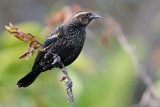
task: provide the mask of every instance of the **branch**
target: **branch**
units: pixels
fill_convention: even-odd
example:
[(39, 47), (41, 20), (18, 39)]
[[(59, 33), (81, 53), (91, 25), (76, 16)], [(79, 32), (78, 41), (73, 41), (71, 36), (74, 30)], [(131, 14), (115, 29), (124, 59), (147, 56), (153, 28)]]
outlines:
[(10, 23), (9, 26), (5, 26), (6, 30), (11, 34), (20, 40), (25, 42), (28, 43), (28, 47), (27, 52), (26, 52), (18, 58), (20, 59), (26, 57), (30, 55), (34, 55), (32, 54), (34, 53), (36, 49), (41, 48), (43, 48), (43, 45), (35, 39), (35, 37), (29, 33), (25, 33), (16, 27), (14, 26)]
[[(73, 83), (72, 83), (72, 80), (70, 78), (64, 65), (63, 65), (62, 72), (63, 73), (62, 76), (61, 76), (62, 78), (60, 79), (60, 81), (64, 81), (65, 82), (65, 88), (67, 93), (67, 98), (69, 102), (71, 102), (72, 105), (72, 107), (75, 107), (75, 104), (74, 104), (74, 97), (73, 97), (72, 86), (74, 86), (72, 85)], [(65, 77), (66, 79), (64, 79)], [(62, 63), (63, 64), (63, 63)], [(65, 81), (64, 81), (65, 80)]]
[(59, 65), (63, 68), (61, 70), (63, 74), (61, 75), (60, 76), (60, 81), (64, 81), (65, 85), (65, 87), (67, 94), (67, 98), (70, 103), (71, 101), (72, 107), (75, 107), (73, 94), (72, 89), (73, 84), (71, 79), (70, 78), (68, 74), (65, 66), (62, 61), (61, 61), (59, 56), (58, 55), (53, 53), (49, 50), (43, 50), (48, 52), (45, 54), (51, 54), (54, 56), (49, 60), (53, 62), (50, 62), (50, 65), (47, 65), (48, 68), (52, 67), (55, 63), (61, 64)]
[[(128, 54), (131, 58), (133, 63), (136, 70), (136, 72), (140, 78), (144, 83), (147, 87), (147, 88), (143, 95), (139, 104), (137, 105), (140, 107), (146, 107), (146, 104), (148, 104), (148, 100), (153, 100), (151, 101), (157, 102), (157, 99), (159, 102), (159, 100), (154, 94), (154, 93), (156, 89), (151, 78), (150, 77), (147, 73), (145, 68), (140, 62), (137, 55), (136, 54), (133, 47), (129, 44), (119, 24), (114, 20), (112, 19), (114, 18), (107, 17), (105, 20), (107, 28), (110, 27), (109, 29), (112, 30), (108, 32), (112, 32), (111, 31), (116, 33), (116, 36), (120, 45), (125, 52), (128, 53)], [(156, 103), (158, 106), (156, 107), (159, 107), (160, 103)], [(152, 102), (152, 105), (149, 105), (153, 107), (153, 104)]]

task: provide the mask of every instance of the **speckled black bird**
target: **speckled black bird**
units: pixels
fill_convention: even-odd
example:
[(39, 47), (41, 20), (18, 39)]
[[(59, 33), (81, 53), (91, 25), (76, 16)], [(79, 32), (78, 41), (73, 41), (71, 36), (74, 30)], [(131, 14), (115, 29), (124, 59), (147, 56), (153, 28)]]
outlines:
[(73, 62), (79, 55), (81, 51), (84, 44), (85, 39), (86, 35), (86, 31), (85, 30), (86, 26), (90, 23), (92, 19), (100, 18), (101, 17), (93, 13), (84, 11), (80, 11), (75, 14), (65, 23), (64, 23), (52, 31), (51, 33), (45, 41), (44, 43), (44, 47), (45, 47), (47, 51), (40, 50), (36, 58), (33, 66), (31, 72), (29, 72), (26, 76), (19, 80), (17, 84), (19, 88), (20, 87), (26, 87), (33, 83), (40, 73), (51, 69), (55, 67), (60, 68), (61, 70), (62, 66), (58, 63), (53, 63), (53, 61), (55, 61), (53, 57), (53, 53), (58, 55), (60, 58), (60, 59), (65, 66), (67, 66)]

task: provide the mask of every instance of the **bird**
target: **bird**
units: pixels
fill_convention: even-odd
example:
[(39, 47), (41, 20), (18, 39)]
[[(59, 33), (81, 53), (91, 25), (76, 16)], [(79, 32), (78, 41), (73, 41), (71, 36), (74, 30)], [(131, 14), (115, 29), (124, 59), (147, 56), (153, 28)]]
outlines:
[(31, 85), (36, 79), (39, 75), (41, 73), (52, 69), (53, 68), (57, 68), (61, 69), (63, 68), (62, 64), (58, 63), (56, 56), (59, 56), (60, 60), (63, 64), (65, 67), (69, 65), (75, 61), (81, 52), (85, 41), (86, 35), (86, 28), (89, 23), (94, 19), (100, 18), (102, 17), (92, 12), (84, 11), (78, 11), (69, 18), (68, 21), (65, 22), (60, 25), (51, 32), (46, 39), (43, 44), (44, 50), (39, 50), (39, 52), (38, 52), (31, 70), (29, 73), (17, 82), (17, 86), (20, 88), (21, 87), (27, 87)]

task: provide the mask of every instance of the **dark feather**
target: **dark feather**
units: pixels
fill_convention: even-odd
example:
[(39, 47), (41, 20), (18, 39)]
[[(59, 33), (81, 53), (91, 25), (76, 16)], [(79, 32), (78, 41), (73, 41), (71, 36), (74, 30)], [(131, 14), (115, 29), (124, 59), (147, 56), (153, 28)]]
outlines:
[(81, 12), (83, 11), (79, 12), (72, 17), (65, 23), (61, 25), (55, 29), (51, 32), (46, 40), (43, 45), (45, 49), (39, 51), (35, 60), (34, 64), (32, 68), (32, 71), (19, 81), (17, 84), (20, 87), (24, 87), (28, 86), (32, 83), (34, 82), (34, 81), (40, 73), (51, 69), (55, 67), (61, 68), (63, 66), (59, 64), (61, 63), (53, 63), (55, 59), (53, 58), (55, 58), (53, 54), (57, 54), (64, 65), (65, 66), (67, 66), (77, 59), (80, 53), (84, 44), (85, 38), (85, 29), (92, 19), (90, 19), (90, 16), (93, 15), (92, 13), (88, 12)]

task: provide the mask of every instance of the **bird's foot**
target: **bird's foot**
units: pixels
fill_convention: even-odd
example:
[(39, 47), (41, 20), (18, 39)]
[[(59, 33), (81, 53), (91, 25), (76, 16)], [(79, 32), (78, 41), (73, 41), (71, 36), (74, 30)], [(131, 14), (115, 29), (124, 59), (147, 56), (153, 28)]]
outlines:
[(57, 54), (53, 54), (53, 58), (51, 58), (55, 60), (52, 62), (52, 64), (53, 66), (56, 62), (60, 62), (60, 58)]
[(47, 52), (44, 56), (44, 58), (46, 61), (47, 62), (44, 61), (44, 64), (42, 61), (41, 65), (43, 66), (43, 70), (49, 69), (48, 70), (53, 68), (53, 67), (55, 64), (60, 62), (60, 57), (58, 55), (51, 52)]

